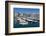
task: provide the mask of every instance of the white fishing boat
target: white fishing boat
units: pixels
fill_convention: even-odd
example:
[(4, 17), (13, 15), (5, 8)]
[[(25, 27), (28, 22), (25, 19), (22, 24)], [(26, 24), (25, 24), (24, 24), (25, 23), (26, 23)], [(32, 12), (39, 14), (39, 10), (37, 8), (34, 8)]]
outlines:
[(19, 20), (19, 24), (25, 25), (29, 23), (28, 22), (24, 20), (19, 17), (18, 18), (17, 20)]
[(29, 22), (20, 22), (20, 24), (25, 25), (29, 24), (27, 23)]
[(28, 22), (24, 20), (20, 20), (20, 23), (18, 23), (24, 25), (28, 24)]

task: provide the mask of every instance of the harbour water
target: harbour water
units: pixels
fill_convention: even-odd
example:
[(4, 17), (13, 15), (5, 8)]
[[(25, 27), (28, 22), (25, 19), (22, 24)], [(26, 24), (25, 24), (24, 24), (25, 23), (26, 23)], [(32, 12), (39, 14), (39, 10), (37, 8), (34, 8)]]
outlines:
[(19, 21), (17, 22), (14, 21), (14, 28), (21, 28), (32, 27), (39, 27), (39, 25), (40, 27), (39, 22), (35, 22), (29, 21), (28, 22), (26, 25), (22, 25), (23, 23), (21, 25)]

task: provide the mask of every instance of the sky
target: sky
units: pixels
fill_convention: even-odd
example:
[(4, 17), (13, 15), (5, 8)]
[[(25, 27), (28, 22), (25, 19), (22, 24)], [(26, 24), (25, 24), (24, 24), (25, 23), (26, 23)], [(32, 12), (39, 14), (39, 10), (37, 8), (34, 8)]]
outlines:
[(27, 13), (28, 14), (33, 13), (38, 14), (39, 13), (39, 9), (37, 8), (14, 8), (14, 12), (19, 13)]

